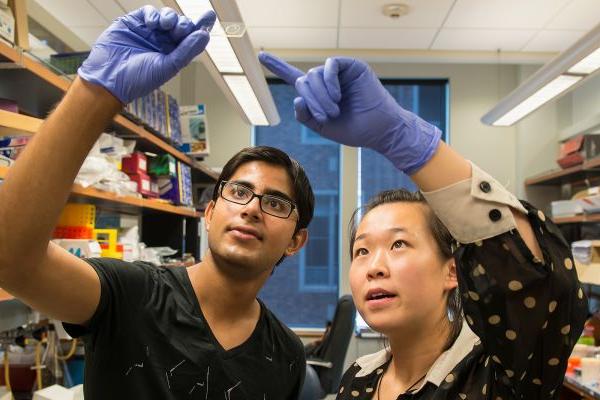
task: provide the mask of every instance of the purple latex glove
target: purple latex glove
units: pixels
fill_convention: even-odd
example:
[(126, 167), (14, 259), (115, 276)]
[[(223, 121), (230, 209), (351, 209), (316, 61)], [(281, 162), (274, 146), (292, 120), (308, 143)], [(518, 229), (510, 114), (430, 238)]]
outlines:
[(357, 147), (368, 147), (380, 153), (390, 160), (397, 168), (409, 175), (415, 173), (434, 155), (441, 138), (441, 130), (399, 106), (367, 64), (360, 60), (343, 57), (328, 58), (325, 64), (312, 69), (307, 74), (282, 60), (268, 53), (260, 52), (259, 59), (264, 66), (287, 83), (294, 86), (299, 96), (294, 101), (295, 112), (297, 120), (323, 136), (342, 144)]
[(196, 23), (168, 8), (157, 9), (151, 6), (145, 6), (115, 20), (100, 36), (92, 48), (90, 55), (78, 70), (79, 77), (87, 81), (104, 87), (125, 104), (152, 91), (168, 81), (205, 49), (210, 38), (209, 34), (216, 17), (214, 12), (210, 11), (203, 15)]

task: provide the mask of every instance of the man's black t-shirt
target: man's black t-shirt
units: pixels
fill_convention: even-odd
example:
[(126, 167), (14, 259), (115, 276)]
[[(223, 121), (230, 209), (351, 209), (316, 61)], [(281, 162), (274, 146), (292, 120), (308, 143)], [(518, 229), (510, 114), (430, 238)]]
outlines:
[(140, 262), (130, 263), (112, 259), (87, 259), (99, 275), (101, 284), (101, 298), (96, 312), (86, 327), (64, 324), (71, 336), (83, 338), (86, 352), (84, 393), (86, 400), (151, 399), (167, 400), (171, 399), (280, 400), (297, 399), (304, 378), (305, 360), (302, 342), (270, 312), (262, 302), (260, 318), (250, 338), (238, 347), (228, 350), (223, 349), (212, 333), (204, 317), (185, 268), (163, 268)]

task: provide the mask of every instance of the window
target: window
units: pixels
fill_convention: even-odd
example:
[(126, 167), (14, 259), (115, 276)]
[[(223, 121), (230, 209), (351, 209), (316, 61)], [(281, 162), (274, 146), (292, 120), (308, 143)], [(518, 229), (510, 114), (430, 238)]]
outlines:
[[(446, 80), (424, 80), (420, 81), (408, 80), (381, 80), (385, 87), (402, 107), (417, 114), (423, 119), (439, 128), (442, 132), (442, 140), (447, 141), (447, 88), (448, 84)], [(369, 199), (381, 191), (391, 189), (404, 188), (414, 191), (418, 189), (408, 176), (399, 171), (383, 156), (373, 150), (361, 148), (359, 152), (359, 169), (358, 173), (359, 187), (358, 200), (359, 206), (367, 203)], [(357, 335), (366, 337), (379, 335), (372, 331), (357, 312), (355, 328)]]
[(340, 145), (321, 137), (296, 121), (294, 115), (293, 100), (296, 95), (294, 88), (278, 80), (269, 80), (269, 85), (282, 122), (276, 127), (256, 127), (254, 131), (254, 144), (259, 145), (267, 145), (281, 149), (300, 162), (306, 170), (315, 194), (315, 210), (313, 219), (309, 227), (309, 239), (307, 245), (298, 255), (285, 259), (283, 263), (277, 267), (265, 286), (259, 296), (280, 319), (288, 325), (294, 327), (324, 327), (327, 320), (332, 320), (338, 298), (339, 250), (339, 217)]
[[(436, 126), (442, 131), (442, 140), (447, 141), (446, 125), (447, 117), (447, 80), (381, 80), (385, 87), (402, 107), (417, 114), (423, 119)], [(367, 203), (369, 199), (381, 191), (389, 189), (404, 188), (415, 191), (416, 187), (409, 177), (396, 169), (385, 157), (372, 150), (361, 148), (359, 152), (359, 189), (358, 202), (360, 206)]]

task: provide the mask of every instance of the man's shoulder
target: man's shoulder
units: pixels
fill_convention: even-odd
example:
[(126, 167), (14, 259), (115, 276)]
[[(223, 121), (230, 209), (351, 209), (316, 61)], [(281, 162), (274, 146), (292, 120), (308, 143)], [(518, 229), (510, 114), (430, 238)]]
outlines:
[(297, 351), (304, 353), (304, 346), (302, 342), (298, 336), (286, 325), (276, 317), (270, 309), (263, 303), (259, 301), (261, 305), (263, 311), (263, 315), (267, 323), (277, 336), (281, 340), (285, 341), (287, 345)]
[(84, 260), (95, 269), (102, 282), (118, 282), (136, 284), (140, 284), (144, 283), (148, 285), (164, 284), (180, 286), (184, 278), (185, 268), (171, 268), (162, 266), (158, 266), (144, 261), (135, 261), (131, 262), (118, 259), (101, 257), (102, 258), (89, 258)]
[(169, 268), (162, 266), (158, 266), (148, 262), (142, 261), (126, 261), (119, 259), (104, 257), (83, 259), (95, 269), (112, 273), (147, 275), (155, 276), (162, 275), (171, 276), (178, 279), (182, 272), (177, 268)]
[(105, 257), (98, 257), (96, 258), (85, 258), (84, 261), (85, 261), (94, 267), (103, 268), (115, 268), (136, 269), (140, 271), (148, 272), (148, 273), (155, 269), (160, 268), (148, 262), (140, 261), (125, 261), (120, 259)]

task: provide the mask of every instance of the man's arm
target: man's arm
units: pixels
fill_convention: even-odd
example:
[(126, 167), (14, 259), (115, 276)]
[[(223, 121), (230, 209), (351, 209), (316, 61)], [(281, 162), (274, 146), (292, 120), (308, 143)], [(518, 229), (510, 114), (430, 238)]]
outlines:
[(116, 20), (100, 37), (92, 49), (91, 54), (78, 71), (80, 77), (76, 79), (56, 109), (44, 123), (9, 172), (0, 191), (0, 287), (50, 316), (75, 324), (85, 324), (93, 315), (100, 300), (100, 282), (95, 270), (85, 262), (49, 242), (52, 231), (67, 200), (75, 177), (87, 154), (102, 131), (124, 104), (155, 89), (170, 79), (205, 48), (209, 39), (208, 28), (214, 23), (215, 15), (210, 11), (195, 24), (169, 9), (156, 10), (149, 5)]
[(62, 101), (41, 127), (8, 174), (0, 192), (0, 286), (33, 307), (56, 318), (75, 323), (84, 323), (91, 317), (99, 301), (100, 286), (98, 277), (93, 269), (85, 262), (49, 242), (52, 231), (67, 200), (75, 177), (85, 157), (102, 131), (121, 107), (120, 102), (103, 88), (76, 79)]

